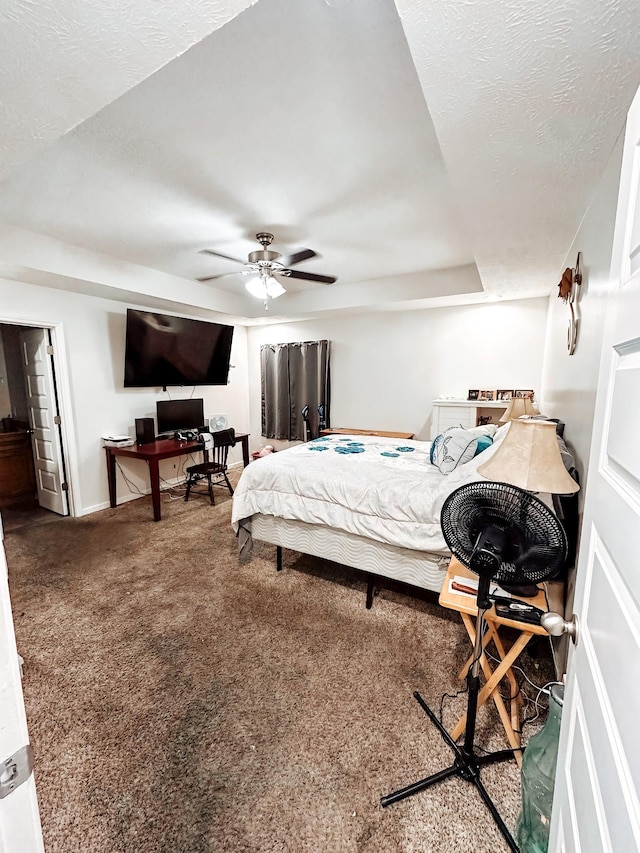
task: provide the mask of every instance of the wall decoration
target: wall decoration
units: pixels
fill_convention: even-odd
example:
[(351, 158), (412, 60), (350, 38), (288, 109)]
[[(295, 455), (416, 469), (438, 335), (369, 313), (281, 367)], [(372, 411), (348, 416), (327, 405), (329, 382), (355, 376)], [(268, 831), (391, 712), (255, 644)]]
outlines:
[(534, 395), (534, 391), (530, 389), (518, 389), (513, 391), (513, 396), (516, 398), (528, 398), (533, 401)]
[(496, 393), (496, 399), (499, 401), (510, 401), (513, 395), (513, 391), (511, 388), (510, 390), (498, 389)]
[(496, 390), (479, 390), (478, 395), (478, 401), (495, 401), (496, 397)]
[(468, 391), (468, 400), (473, 401), (478, 400), (479, 390), (477, 389), (473, 389)]
[(578, 302), (578, 296), (582, 282), (581, 251), (577, 256), (575, 268), (567, 268), (564, 272), (561, 280), (558, 286), (559, 290), (558, 297), (569, 305), (570, 315), (567, 336), (567, 346), (569, 355), (573, 355), (575, 351), (577, 343), (579, 327)]

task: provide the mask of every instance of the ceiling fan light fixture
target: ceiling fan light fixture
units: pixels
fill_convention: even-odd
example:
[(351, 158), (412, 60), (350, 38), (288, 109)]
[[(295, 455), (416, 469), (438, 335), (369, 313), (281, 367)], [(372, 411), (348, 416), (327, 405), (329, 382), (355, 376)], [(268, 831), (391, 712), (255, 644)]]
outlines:
[(285, 293), (285, 289), (275, 277), (271, 276), (266, 278), (265, 283), (267, 295), (271, 298), (276, 298)]
[(245, 286), (248, 292), (253, 296), (262, 300), (265, 300), (269, 298), (274, 299), (286, 292), (284, 287), (272, 276), (258, 276), (248, 281)]
[[(332, 284), (337, 281), (336, 277), (318, 274), (289, 268), (317, 256), (316, 252), (307, 248), (300, 249), (286, 256), (267, 248), (273, 240), (273, 234), (266, 232), (257, 232), (256, 237), (263, 249), (250, 252), (246, 261), (209, 249), (202, 249), (200, 253), (233, 261), (242, 265), (242, 274), (269, 279), (265, 284), (260, 284), (260, 294), (257, 286), (246, 287), (257, 298), (276, 298), (285, 291), (273, 274), (310, 281), (321, 284)], [(210, 276), (198, 277), (196, 281), (205, 282), (233, 273), (221, 273)]]

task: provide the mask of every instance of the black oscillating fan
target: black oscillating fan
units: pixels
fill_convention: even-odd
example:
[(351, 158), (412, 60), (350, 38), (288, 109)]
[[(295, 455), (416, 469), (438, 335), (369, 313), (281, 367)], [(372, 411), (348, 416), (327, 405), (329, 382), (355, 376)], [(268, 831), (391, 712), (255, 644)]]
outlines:
[(556, 515), (540, 500), (531, 493), (512, 485), (500, 482), (482, 481), (464, 485), (449, 495), (443, 504), (441, 522), (444, 538), (454, 556), (464, 565), (479, 576), (477, 598), (477, 616), (473, 658), (467, 674), (468, 701), (465, 734), (462, 746), (458, 746), (417, 691), (414, 696), (454, 753), (454, 764), (395, 792), (381, 798), (381, 806), (387, 806), (457, 774), (476, 787), (512, 851), (519, 851), (516, 844), (480, 779), (481, 766), (508, 760), (514, 756), (514, 750), (509, 749), (476, 756), (474, 742), (480, 680), (479, 674), (483, 635), (486, 627), (484, 612), (491, 607), (490, 581), (532, 582), (536, 583), (552, 577), (565, 565), (568, 549), (566, 535)]

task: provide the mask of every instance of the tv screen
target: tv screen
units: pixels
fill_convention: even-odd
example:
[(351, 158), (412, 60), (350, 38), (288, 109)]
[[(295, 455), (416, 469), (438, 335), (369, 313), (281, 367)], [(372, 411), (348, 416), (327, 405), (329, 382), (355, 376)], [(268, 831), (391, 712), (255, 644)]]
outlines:
[(157, 426), (159, 434), (168, 433), (181, 430), (196, 429), (204, 425), (204, 405), (202, 398), (177, 400), (156, 401)]
[(126, 322), (125, 363), (124, 387), (156, 387), (200, 385), (226, 385), (228, 381), (229, 364), (233, 332), (233, 326), (142, 311), (128, 308)]

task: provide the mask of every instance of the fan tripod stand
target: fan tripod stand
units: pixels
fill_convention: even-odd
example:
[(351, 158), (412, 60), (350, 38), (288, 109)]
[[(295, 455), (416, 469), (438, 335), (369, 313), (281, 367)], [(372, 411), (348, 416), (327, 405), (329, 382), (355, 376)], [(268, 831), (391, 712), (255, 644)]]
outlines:
[(450, 766), (381, 798), (381, 805), (385, 807), (413, 795), (453, 776), (459, 776), (475, 786), (511, 850), (515, 853), (519, 853), (519, 848), (501, 817), (480, 778), (480, 767), (508, 760), (514, 757), (514, 750), (508, 749), (479, 756), (475, 754), (474, 743), (480, 683), (479, 671), (482, 652), (482, 640), (485, 624), (484, 613), (491, 605), (489, 598), (490, 578), (480, 575), (478, 585), (476, 630), (472, 663), (467, 674), (468, 698), (465, 734), (462, 746), (456, 744), (435, 714), (416, 690), (413, 695), (443, 738), (454, 754), (454, 762)]

